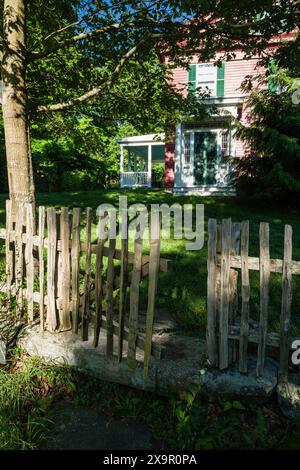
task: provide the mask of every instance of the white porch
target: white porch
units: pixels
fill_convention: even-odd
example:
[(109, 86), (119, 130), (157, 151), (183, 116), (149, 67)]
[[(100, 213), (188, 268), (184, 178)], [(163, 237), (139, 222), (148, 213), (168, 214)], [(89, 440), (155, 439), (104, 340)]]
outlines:
[(153, 165), (157, 163), (164, 163), (164, 142), (165, 134), (149, 134), (147, 135), (135, 136), (119, 139), (117, 141), (121, 147), (120, 170), (120, 184), (121, 188), (131, 188), (146, 187), (151, 188), (153, 183), (152, 172)]

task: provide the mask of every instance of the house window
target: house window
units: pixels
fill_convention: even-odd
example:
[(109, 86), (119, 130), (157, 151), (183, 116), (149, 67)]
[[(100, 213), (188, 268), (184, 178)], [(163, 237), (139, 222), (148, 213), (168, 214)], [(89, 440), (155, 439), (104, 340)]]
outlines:
[(191, 134), (187, 133), (186, 133), (184, 137), (184, 162), (185, 164), (189, 164), (191, 160), (191, 149), (190, 140)]
[(207, 89), (212, 97), (223, 97), (225, 89), (225, 63), (221, 63), (216, 66), (210, 63), (204, 64), (190, 64), (188, 72), (188, 91), (195, 96), (198, 88), (203, 90)]
[(203, 89), (207, 87), (210, 93), (213, 97), (216, 93), (216, 69), (214, 65), (212, 64), (200, 64), (198, 65), (197, 76), (197, 87), (201, 87)]

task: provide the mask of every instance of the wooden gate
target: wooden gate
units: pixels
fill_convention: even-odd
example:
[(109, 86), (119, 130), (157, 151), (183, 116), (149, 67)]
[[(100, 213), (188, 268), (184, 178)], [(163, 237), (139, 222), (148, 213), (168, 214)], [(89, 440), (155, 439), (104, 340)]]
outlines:
[[(266, 352), (267, 346), (280, 348), (279, 380), (287, 382), (288, 376), (290, 347), (293, 340), (290, 336), (291, 322), (292, 287), (292, 275), (300, 275), (300, 261), (292, 261), (292, 228), (289, 224), (285, 226), (284, 252), (284, 259), (270, 259), (269, 238), (269, 224), (261, 222), (259, 231), (260, 257), (249, 257), (249, 222), (232, 223), (231, 219), (224, 219), (220, 225), (215, 219), (210, 219), (208, 223), (208, 298), (207, 311), (208, 315), (207, 332), (207, 343), (209, 360), (212, 366), (225, 369), (232, 363), (238, 360), (240, 373), (248, 373), (248, 343), (257, 343), (257, 361), (256, 372), (258, 377), (263, 375)], [(280, 333), (268, 332), (269, 295), (270, 276), (272, 272), (282, 274), (282, 296), (280, 318)], [(251, 270), (260, 272), (260, 302), (259, 323), (257, 328), (250, 328), (250, 296), (251, 292), (249, 274)], [(241, 275), (241, 294), (238, 293), (238, 275)]]
[[(99, 337), (101, 328), (106, 331), (106, 355), (115, 354), (120, 362), (124, 356), (123, 341), (128, 342), (126, 362), (130, 368), (136, 367), (136, 348), (144, 350), (144, 373), (146, 378), (151, 355), (160, 359), (162, 351), (152, 340), (155, 300), (159, 271), (170, 271), (172, 262), (160, 258), (160, 231), (159, 218), (154, 218), (151, 232), (150, 255), (143, 255), (143, 239), (141, 235), (135, 238), (133, 253), (128, 250), (128, 238), (121, 240), (121, 248), (116, 248), (116, 239), (111, 239), (106, 242), (93, 233), (93, 214), (91, 208), (86, 208), (86, 216), (83, 222), (80, 208), (74, 208), (71, 212), (65, 206), (60, 209), (39, 207), (37, 224), (33, 206), (28, 204), (19, 209), (15, 224), (11, 218), (11, 202), (6, 202), (6, 229), (0, 231), (0, 237), (6, 240), (6, 281), (0, 288), (15, 307), (16, 319), (30, 324), (39, 321), (40, 327), (54, 333), (72, 330), (74, 334), (80, 334), (83, 341), (87, 341), (92, 333), (94, 347), (98, 346)], [(141, 279), (148, 277), (148, 300), (145, 335), (141, 335), (138, 330), (140, 290)]]

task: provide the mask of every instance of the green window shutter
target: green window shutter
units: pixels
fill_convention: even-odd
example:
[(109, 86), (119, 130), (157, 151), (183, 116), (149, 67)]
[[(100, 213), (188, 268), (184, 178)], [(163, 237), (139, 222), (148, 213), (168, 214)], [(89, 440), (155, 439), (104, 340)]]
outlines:
[(217, 95), (218, 97), (222, 97), (224, 96), (225, 82), (225, 63), (222, 63), (221, 65), (217, 67)]
[(192, 64), (189, 66), (188, 73), (188, 87), (189, 93), (190, 93), (194, 95), (196, 94), (196, 64)]
[[(273, 59), (275, 58), (270, 58), (268, 62), (268, 65), (267, 76), (270, 76), (269, 77), (276, 74), (277, 69), (277, 65), (275, 60)], [(268, 81), (268, 91), (271, 93), (276, 93), (277, 91), (277, 86), (276, 81), (271, 78), (269, 78)]]

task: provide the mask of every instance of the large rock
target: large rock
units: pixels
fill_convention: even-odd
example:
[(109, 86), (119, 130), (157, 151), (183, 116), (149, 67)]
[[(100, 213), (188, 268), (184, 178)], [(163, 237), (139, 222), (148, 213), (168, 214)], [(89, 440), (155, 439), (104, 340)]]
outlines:
[(248, 374), (240, 374), (237, 363), (232, 366), (227, 370), (222, 371), (211, 369), (204, 372), (203, 379), (204, 390), (213, 395), (225, 395), (232, 398), (251, 399), (261, 403), (268, 401), (276, 389), (277, 381), (277, 364), (272, 360), (267, 358), (265, 362), (264, 375), (258, 378), (256, 376), (256, 359), (251, 355), (248, 360)]
[(266, 361), (265, 373), (263, 378), (257, 379), (255, 373), (255, 360), (249, 360), (249, 375), (240, 375), (237, 366), (222, 372), (206, 367), (206, 345), (204, 340), (194, 337), (183, 336), (169, 333), (155, 334), (152, 339), (156, 344), (166, 348), (166, 356), (160, 360), (151, 359), (148, 378), (144, 382), (143, 375), (143, 352), (138, 349), (137, 354), (138, 366), (133, 370), (128, 368), (126, 362), (126, 342), (124, 342), (124, 358), (119, 364), (115, 356), (110, 357), (105, 355), (106, 345), (106, 335), (104, 330), (100, 333), (99, 347), (94, 348), (92, 344), (93, 331), (89, 331), (91, 340), (82, 342), (80, 337), (68, 332), (54, 334), (47, 332), (41, 333), (38, 326), (25, 328), (17, 343), (32, 355), (37, 355), (48, 361), (71, 365), (103, 380), (111, 381), (168, 396), (172, 394), (181, 395), (192, 389), (196, 385), (200, 387), (204, 394), (213, 395), (211, 394), (265, 401), (270, 397), (276, 387), (277, 369), (272, 361)]
[(277, 397), (279, 406), (282, 412), (285, 417), (291, 420), (296, 419), (300, 412), (300, 387), (298, 384), (291, 382), (285, 383), (279, 383), (277, 387)]

